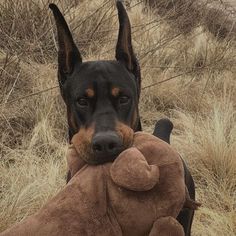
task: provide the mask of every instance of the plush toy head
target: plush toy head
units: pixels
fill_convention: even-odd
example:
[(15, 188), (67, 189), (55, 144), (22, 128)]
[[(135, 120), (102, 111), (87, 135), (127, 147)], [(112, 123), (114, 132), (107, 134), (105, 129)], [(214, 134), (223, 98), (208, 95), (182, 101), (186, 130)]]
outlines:
[[(110, 201), (114, 212), (116, 212), (116, 217), (123, 231), (124, 235), (139, 235), (140, 232), (148, 232), (157, 228), (151, 226), (157, 225), (165, 231), (167, 226), (171, 230), (171, 226), (175, 225), (173, 231), (175, 235), (184, 235), (182, 228), (175, 219), (184, 205), (190, 208), (196, 209), (199, 205), (190, 199), (184, 181), (184, 174), (183, 165), (178, 153), (171, 148), (167, 143), (151, 135), (141, 132), (134, 133), (133, 145), (124, 151), (117, 157), (113, 163), (102, 165), (102, 169), (104, 172)], [(80, 150), (77, 144), (81, 142), (79, 136), (75, 135), (72, 140), (72, 144), (69, 149), (67, 157), (69, 168), (73, 176), (76, 173), (83, 167), (83, 172), (88, 164), (80, 158)], [(166, 226), (159, 222), (165, 222)], [(157, 218), (161, 221), (156, 222)], [(178, 234), (175, 232), (181, 232)]]

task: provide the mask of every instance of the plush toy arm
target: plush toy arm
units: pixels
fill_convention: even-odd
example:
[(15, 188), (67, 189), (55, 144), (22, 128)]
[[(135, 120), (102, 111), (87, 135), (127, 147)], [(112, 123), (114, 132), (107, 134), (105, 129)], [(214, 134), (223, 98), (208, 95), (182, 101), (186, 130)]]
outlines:
[(68, 167), (72, 178), (86, 163), (79, 157), (79, 156), (73, 144), (71, 144), (68, 149), (66, 155), (66, 156)]
[(142, 153), (136, 148), (132, 147), (122, 152), (117, 158), (112, 165), (110, 171), (111, 177), (114, 182), (118, 185), (127, 189), (137, 191), (146, 191), (152, 189), (159, 181), (159, 167), (155, 165), (149, 165), (146, 160)]

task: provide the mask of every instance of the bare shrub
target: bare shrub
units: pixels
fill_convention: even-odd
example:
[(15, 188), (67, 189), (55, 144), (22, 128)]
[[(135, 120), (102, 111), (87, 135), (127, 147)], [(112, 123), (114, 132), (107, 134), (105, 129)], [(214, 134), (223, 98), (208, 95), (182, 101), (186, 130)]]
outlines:
[(235, 38), (236, 29), (235, 22), (235, 9), (228, 5), (222, 1), (206, 0), (199, 1), (195, 0), (145, 0), (144, 3), (153, 11), (160, 16), (165, 18), (172, 26), (174, 28), (184, 34), (191, 32), (195, 28), (199, 26), (203, 26), (216, 37), (219, 39), (224, 39), (228, 37)]

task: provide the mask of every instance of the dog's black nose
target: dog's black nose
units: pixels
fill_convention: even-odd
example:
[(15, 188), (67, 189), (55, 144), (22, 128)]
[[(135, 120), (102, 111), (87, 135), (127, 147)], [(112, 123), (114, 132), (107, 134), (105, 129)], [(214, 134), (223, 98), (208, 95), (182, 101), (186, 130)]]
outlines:
[(93, 139), (92, 140), (92, 148), (94, 152), (95, 155), (102, 158), (113, 157), (121, 152), (122, 146), (122, 141), (120, 137), (114, 132), (113, 131), (110, 131), (106, 132), (100, 132), (94, 135)]

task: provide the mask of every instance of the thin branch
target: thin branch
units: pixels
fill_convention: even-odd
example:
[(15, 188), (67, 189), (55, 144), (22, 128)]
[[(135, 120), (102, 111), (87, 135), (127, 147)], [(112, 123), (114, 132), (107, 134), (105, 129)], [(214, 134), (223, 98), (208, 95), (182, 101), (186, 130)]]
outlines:
[(16, 78), (12, 86), (12, 87), (6, 97), (4, 104), (6, 104), (7, 103), (10, 96), (13, 91), (18, 80), (21, 72), (21, 71), (20, 69), (19, 73), (18, 73)]
[(141, 90), (145, 90), (145, 89), (153, 87), (157, 85), (171, 80), (181, 76), (184, 75), (188, 74), (194, 71), (192, 70), (186, 72), (179, 74), (178, 74), (174, 76), (172, 76), (168, 78), (161, 81), (156, 82), (151, 84), (141, 88), (143, 89)]
[(24, 96), (18, 98), (5, 102), (2, 104), (0, 105), (2, 106), (6, 104), (11, 104), (18, 101), (34, 96), (50, 91), (59, 87), (59, 85), (57, 85), (52, 87), (51, 87), (37, 92), (28, 94)]

